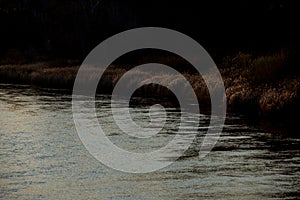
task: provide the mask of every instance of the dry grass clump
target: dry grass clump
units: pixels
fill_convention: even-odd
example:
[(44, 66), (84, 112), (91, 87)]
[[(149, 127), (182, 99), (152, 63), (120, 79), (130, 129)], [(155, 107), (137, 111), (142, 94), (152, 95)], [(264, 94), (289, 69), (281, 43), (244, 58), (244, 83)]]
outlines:
[(284, 111), (294, 109), (290, 106), (299, 104), (300, 90), (300, 76), (296, 74), (295, 76), (288, 75), (290, 67), (289, 64), (289, 52), (282, 50), (270, 55), (259, 56), (255, 57), (249, 54), (245, 54), (239, 53), (232, 57), (225, 57), (221, 71), (225, 83), (228, 106), (231, 109), (248, 113), (259, 113), (264, 116), (274, 117), (281, 114)]
[(289, 63), (289, 52), (285, 50), (281, 50), (272, 54), (259, 56), (254, 56), (250, 54), (245, 54), (240, 52), (232, 57), (228, 56), (223, 59), (223, 63), (221, 65), (222, 69), (222, 73), (226, 78), (239, 79), (244, 79), (243, 81), (250, 82), (248, 83), (254, 84), (269, 83), (277, 80), (281, 78), (288, 72), (290, 68)]
[(287, 63), (288, 65), (288, 53), (282, 50), (274, 54), (265, 56), (261, 56), (257, 58), (253, 59), (253, 60), (250, 66), (249, 79), (254, 82), (258, 83), (262, 83), (271, 82), (276, 80), (279, 78), (281, 78), (282, 74), (285, 70), (288, 70)]
[(269, 113), (270, 114), (271, 114), (277, 111), (281, 111), (287, 109), (289, 109), (289, 106), (295, 104), (299, 103), (300, 81), (297, 77), (292, 79), (286, 79), (281, 82), (276, 86), (278, 87), (269, 88), (271, 87), (265, 86), (262, 90), (262, 94), (260, 97), (259, 102), (260, 110), (264, 111), (265, 114)]

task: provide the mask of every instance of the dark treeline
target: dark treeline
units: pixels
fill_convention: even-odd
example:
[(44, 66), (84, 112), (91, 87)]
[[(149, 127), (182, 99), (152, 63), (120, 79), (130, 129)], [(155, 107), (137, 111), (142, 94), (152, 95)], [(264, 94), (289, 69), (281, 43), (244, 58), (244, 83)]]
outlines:
[(31, 61), (41, 59), (60, 58), (83, 59), (89, 51), (106, 38), (114, 34), (131, 28), (147, 26), (157, 26), (175, 29), (184, 33), (194, 38), (212, 54), (221, 56), (240, 51), (267, 52), (282, 48), (297, 48), (299, 44), (299, 13), (296, 0), (276, 0), (260, 1), (256, 0), (232, 1), (218, 1), (214, 0), (204, 1), (151, 0), (147, 1), (133, 0), (0, 0), (0, 21), (1, 25), (0, 54), (1, 58), (13, 57), (13, 59), (27, 59)]

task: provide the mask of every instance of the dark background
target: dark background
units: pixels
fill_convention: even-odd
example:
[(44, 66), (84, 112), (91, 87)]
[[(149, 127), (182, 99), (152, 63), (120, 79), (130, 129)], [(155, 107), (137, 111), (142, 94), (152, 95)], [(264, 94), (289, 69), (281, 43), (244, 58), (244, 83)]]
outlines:
[(12, 57), (16, 59), (26, 59), (32, 61), (57, 58), (76, 59), (83, 59), (95, 46), (108, 37), (119, 32), (136, 27), (151, 26), (165, 27), (177, 30), (190, 36), (195, 39), (211, 54), (215, 56), (229, 55), (239, 51), (253, 52), (257, 54), (274, 51), (283, 48), (293, 49), (298, 52), (299, 42), (299, 12), (296, 0), (270, 0), (260, 1), (256, 0), (228, 1), (219, 1), (213, 0), (205, 1), (197, 0), (182, 1), (172, 0), (0, 0), (0, 21), (1, 25), (0, 32), (0, 58)]

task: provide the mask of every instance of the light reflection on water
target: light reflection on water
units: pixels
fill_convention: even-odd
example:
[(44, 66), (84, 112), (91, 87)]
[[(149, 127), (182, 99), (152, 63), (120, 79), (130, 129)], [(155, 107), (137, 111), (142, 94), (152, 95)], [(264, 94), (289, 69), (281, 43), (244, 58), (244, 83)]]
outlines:
[[(216, 146), (208, 156), (200, 160), (197, 156), (197, 150), (209, 118), (205, 116), (201, 117), (201, 126), (199, 130), (199, 137), (183, 157), (170, 166), (154, 173), (142, 174), (131, 174), (119, 172), (106, 167), (89, 155), (76, 134), (72, 118), (71, 105), (71, 96), (57, 91), (36, 89), (26, 86), (0, 85), (0, 198), (5, 199), (132, 199), (266, 199), (279, 199), (285, 198), (294, 199), (300, 199), (300, 139), (266, 133), (237, 123), (239, 119), (231, 120), (235, 122), (226, 126)], [(104, 126), (109, 138), (120, 147), (135, 151), (141, 151), (158, 148), (172, 139), (178, 119), (178, 111), (174, 108), (167, 108), (169, 122), (165, 130), (154, 138), (144, 142), (130, 138), (120, 132), (111, 121), (108, 108), (109, 96), (99, 96), (97, 103), (107, 109), (98, 110), (99, 123)], [(146, 112), (144, 107), (134, 107), (132, 115), (144, 120), (148, 120), (138, 115)]]

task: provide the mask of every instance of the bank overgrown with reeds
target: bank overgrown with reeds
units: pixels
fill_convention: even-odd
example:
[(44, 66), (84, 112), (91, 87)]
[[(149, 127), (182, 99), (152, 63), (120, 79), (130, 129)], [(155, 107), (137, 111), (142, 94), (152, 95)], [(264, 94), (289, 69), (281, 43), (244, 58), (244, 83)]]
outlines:
[[(294, 62), (291, 62), (291, 55), (287, 52), (283, 50), (272, 54), (260, 56), (254, 56), (250, 54), (239, 53), (233, 56), (225, 57), (219, 65), (219, 68), (223, 78), (226, 90), (228, 110), (231, 112), (239, 112), (254, 118), (266, 119), (279, 126), (293, 129), (298, 123), (297, 113), (300, 109), (300, 74), (294, 69), (298, 66), (293, 66)], [(7, 83), (30, 84), (45, 87), (72, 89), (79, 65), (63, 67), (43, 62), (43, 63), (16, 65), (4, 65), (0, 66), (0, 79), (2, 83)], [(107, 93), (111, 92), (114, 86), (119, 79), (126, 71), (122, 66), (117, 67), (112, 67), (105, 71), (104, 75), (98, 85), (98, 92), (103, 93)], [(201, 100), (209, 103), (209, 95), (205, 84), (200, 74), (185, 73), (184, 75), (188, 80)], [(151, 94), (162, 96), (169, 96), (169, 91), (156, 85), (154, 87), (144, 87), (138, 92), (142, 96), (147, 96)], [(141, 72), (137, 71), (132, 71), (130, 77), (134, 81), (138, 81)], [(155, 77), (149, 77), (149, 79), (161, 79), (170, 82), (168, 75), (158, 75)], [(88, 79), (95, 78), (93, 73), (87, 72), (86, 77)], [(180, 80), (172, 77), (172, 84), (180, 84)]]

